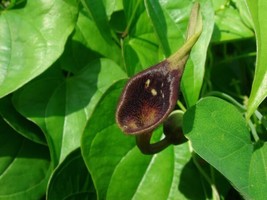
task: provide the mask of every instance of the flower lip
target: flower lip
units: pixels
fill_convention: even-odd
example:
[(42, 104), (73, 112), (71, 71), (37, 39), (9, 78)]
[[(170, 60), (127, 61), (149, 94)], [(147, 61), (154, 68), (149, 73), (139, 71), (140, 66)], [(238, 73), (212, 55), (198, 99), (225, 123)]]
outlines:
[(117, 123), (124, 133), (132, 135), (141, 134), (147, 132), (153, 131), (170, 113), (173, 109), (176, 103), (178, 96), (179, 84), (182, 71), (175, 69), (170, 70), (168, 60), (164, 60), (164, 61), (137, 74), (129, 80), (124, 89), (120, 98), (117, 109), (116, 114), (116, 119)]

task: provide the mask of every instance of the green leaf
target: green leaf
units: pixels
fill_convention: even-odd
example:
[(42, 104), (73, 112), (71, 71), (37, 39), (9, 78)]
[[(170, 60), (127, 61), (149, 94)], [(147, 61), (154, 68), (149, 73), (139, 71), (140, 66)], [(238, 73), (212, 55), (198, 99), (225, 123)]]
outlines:
[[(20, 92), (19, 91), (13, 101), (16, 102), (16, 107), (23, 115), (36, 121), (40, 127), (44, 129), (50, 150), (52, 159), (55, 165), (60, 162), (71, 152), (75, 149), (80, 146), (80, 138), (87, 121), (90, 117), (98, 101), (108, 88), (111, 85), (116, 81), (126, 77), (125, 73), (120, 68), (117, 64), (108, 59), (102, 59), (100, 60), (96, 60), (88, 64), (84, 70), (74, 76), (61, 81), (63, 82), (57, 85), (57, 87), (51, 91), (47, 86), (47, 77), (26, 87)], [(33, 93), (41, 93), (46, 96), (45, 101), (36, 96), (32, 96)]]
[(253, 145), (250, 138), (250, 134), (241, 113), (232, 105), (218, 98), (212, 97), (208, 97), (199, 101), (195, 106), (191, 108), (184, 114), (183, 129), (186, 136), (190, 140), (195, 151), (208, 162), (222, 173), (246, 199), (263, 199), (260, 197), (266, 197), (267, 186), (262, 182), (266, 183), (266, 162), (264, 161), (266, 153), (266, 148), (263, 146)]
[[(115, 113), (117, 102), (125, 81), (120, 81), (111, 86), (102, 97), (97, 106), (85, 129), (82, 139), (82, 154), (94, 181), (97, 192), (98, 199), (163, 199), (182, 199), (206, 197), (203, 189), (206, 185), (202, 185), (204, 180), (190, 160), (191, 156), (187, 143), (175, 147), (173, 146), (166, 149), (160, 153), (152, 156), (143, 155), (136, 146), (134, 137), (127, 136), (120, 131), (115, 121)], [(153, 140), (159, 140), (162, 135), (162, 127), (154, 133)], [(195, 187), (194, 191), (191, 190), (192, 183)], [(195, 177), (199, 177), (196, 181)]]
[[(119, 199), (159, 199), (157, 200), (166, 199), (177, 199), (200, 198), (205, 198), (203, 187), (207, 187), (207, 185), (202, 185), (203, 178), (195, 167), (192, 162), (189, 161), (190, 157), (187, 143), (178, 147), (168, 148), (159, 154), (152, 156), (143, 156), (136, 147), (129, 149), (129, 151), (116, 166), (110, 181), (107, 193), (107, 199), (113, 199), (117, 197)], [(201, 181), (195, 181), (193, 184), (192, 173)], [(194, 192), (187, 187), (189, 183), (192, 189), (192, 183), (195, 189)], [(128, 180), (122, 186), (121, 182), (122, 179)], [(209, 188), (206, 189), (210, 192)]]
[(147, 33), (137, 36), (132, 37), (134, 38), (128, 38), (123, 41), (124, 56), (126, 68), (128, 75), (131, 76), (153, 65), (158, 62), (158, 46), (154, 36), (152, 33)]
[(248, 28), (253, 29), (253, 22), (247, 5), (246, 0), (234, 0), (235, 3), (237, 7), (240, 14), (240, 16), (243, 22)]
[(250, 186), (249, 188), (249, 192), (254, 199), (265, 199), (267, 194), (266, 189), (267, 189), (266, 185), (267, 179), (267, 173), (266, 169), (267, 163), (266, 164), (267, 152), (267, 146), (266, 142), (264, 143), (260, 143), (255, 145), (254, 147), (254, 151), (251, 159), (250, 166), (249, 175), (250, 173), (249, 182)]
[[(86, 9), (89, 15), (90, 14), (92, 16), (93, 20), (98, 28), (103, 37), (108, 43), (112, 43), (112, 36), (110, 28), (108, 22), (108, 18), (105, 6), (103, 0), (82, 0), (83, 5)], [(109, 5), (113, 4), (113, 9), (115, 6), (115, 1), (108, 1), (111, 3), (106, 2), (108, 6)], [(107, 9), (109, 16), (113, 10), (112, 11), (108, 11), (108, 9)]]
[(125, 14), (126, 20), (129, 27), (128, 28), (135, 24), (138, 19), (139, 15), (138, 14), (142, 13), (144, 10), (144, 5), (142, 1), (140, 0), (134, 0), (130, 1), (126, 0), (122, 0), (123, 6), (123, 7)]
[[(53, 66), (50, 68), (43, 74), (27, 84), (23, 87), (14, 93), (12, 98), (15, 109), (25, 117), (29, 120), (37, 124), (42, 130), (45, 134), (47, 132), (45, 122), (45, 116), (47, 104), (49, 100), (57, 88), (64, 82), (64, 78), (61, 72)], [(32, 95), (34, 94), (38, 94), (41, 92), (42, 95)]]
[[(95, 185), (97, 191), (98, 199), (105, 199), (106, 194), (108, 185), (114, 168), (114, 164), (118, 163), (121, 157), (127, 153), (127, 149), (133, 147), (135, 142), (134, 142), (133, 138), (127, 138), (120, 132), (118, 127), (115, 123), (115, 109), (118, 99), (118, 98), (125, 83), (125, 81), (120, 81), (119, 83), (112, 86), (108, 90), (104, 95), (98, 104), (96, 108), (101, 108), (96, 112), (94, 112), (84, 131), (81, 141), (81, 148), (83, 157), (88, 168), (91, 174), (94, 181)], [(118, 156), (115, 157), (110, 155), (114, 150)], [(90, 148), (93, 144), (97, 147), (102, 147), (100, 148)], [(114, 144), (116, 149), (111, 148)], [(117, 137), (113, 137), (114, 133), (115, 133)], [(102, 106), (105, 109), (101, 109)]]
[[(157, 200), (166, 199), (175, 199), (179, 200), (184, 199), (204, 199), (210, 196), (211, 190), (195, 166), (190, 158), (190, 154), (188, 144), (184, 144), (176, 147), (170, 147), (158, 154), (153, 156), (143, 156), (136, 147), (130, 149), (126, 155), (122, 157), (121, 161), (116, 165), (109, 184), (106, 199), (113, 199), (117, 197), (120, 199), (153, 199)], [(128, 181), (122, 185), (121, 182), (122, 178)], [(191, 187), (194, 187), (194, 191), (192, 191)]]
[(50, 180), (48, 187), (47, 194), (47, 199), (96, 199), (96, 195), (93, 183), (90, 175), (84, 163), (83, 159), (79, 148), (68, 155), (60, 165), (56, 169), (53, 173)]
[(163, 50), (165, 56), (168, 57), (178, 49), (184, 42), (184, 36), (186, 32), (187, 25), (190, 12), (192, 3), (191, 1), (172, 1), (172, 0), (156, 2), (152, 0), (145, 0), (147, 11), (152, 22), (158, 39)]
[[(60, 55), (63, 51), (66, 40), (72, 31), (74, 27), (77, 16), (78, 8), (77, 0), (65, 1), (58, 1), (50, 0), (43, 2), (42, 1), (28, 0), (24, 8), (9, 10), (1, 13), (0, 18), (0, 69), (1, 73), (0, 78), (0, 98), (14, 91), (47, 69)], [(54, 19), (50, 19), (52, 15)]]
[(44, 135), (44, 134), (38, 126), (30, 121), (24, 118), (21, 114), (17, 112), (12, 103), (11, 96), (8, 95), (0, 100), (0, 114), (5, 121), (15, 130), (22, 135), (28, 139), (34, 142), (41, 144), (46, 145), (46, 141)]
[(254, 28), (256, 36), (257, 48), (257, 56), (255, 73), (251, 91), (250, 96), (248, 101), (246, 117), (248, 120), (250, 117), (258, 107), (261, 103), (267, 96), (267, 72), (266, 68), (267, 64), (267, 46), (265, 45), (267, 42), (267, 25), (265, 22), (267, 15), (266, 11), (267, 7), (267, 2), (263, 0), (259, 0), (255, 1), (247, 0), (247, 2), (252, 18), (254, 24)]
[[(26, 0), (0, 0), (0, 200), (12, 199), (138, 199), (172, 199), (216, 199), (217, 196), (222, 199), (236, 198), (237, 192), (246, 199), (265, 199), (267, 195), (267, 165), (265, 101), (261, 102), (266, 94), (265, 42), (265, 15), (266, 3), (262, 0), (129, 0), (65, 0), (61, 1), (53, 0), (42, 1)], [(143, 155), (136, 145), (136, 138), (124, 135), (115, 122), (115, 110), (125, 83), (129, 77), (161, 61), (179, 49), (184, 43), (191, 7), (195, 1), (200, 2), (203, 21), (203, 33), (192, 50), (184, 72), (180, 87), (183, 94), (178, 106), (187, 111), (183, 119), (179, 118), (187, 137), (183, 144), (170, 146), (156, 155)], [(250, 125), (254, 138), (248, 129), (244, 119), (244, 113), (239, 113), (231, 104), (216, 98), (205, 98), (197, 102), (199, 98), (210, 93), (218, 94), (224, 91), (220, 98), (225, 98), (244, 111), (242, 103), (253, 116)], [(169, 133), (166, 121), (154, 131), (151, 143), (157, 142)], [(254, 74), (256, 38), (258, 50), (257, 67)], [(251, 93), (248, 108), (244, 98)], [(169, 120), (171, 127), (177, 124)], [(208, 44), (211, 48), (207, 58)], [(255, 73), (254, 83), (252, 88), (252, 79)]]
[(26, 139), (18, 134), (12, 129), (0, 118), (0, 185), (0, 199), (6, 200), (21, 199), (41, 199), (42, 196), (44, 196), (47, 182), (51, 172), (50, 167), (50, 161), (48, 148)]
[[(104, 37), (102, 35), (101, 30), (99, 30), (96, 24), (92, 19), (92, 18), (88, 16), (82, 10), (79, 15), (75, 30), (75, 33), (72, 39), (73, 39), (73, 44), (74, 42), (79, 43), (81, 43), (86, 47), (92, 51), (94, 51), (100, 54), (101, 55), (111, 59), (119, 64), (121, 63), (121, 52), (118, 46), (113, 40), (109, 41), (106, 41)], [(80, 60), (81, 55), (80, 56), (77, 52), (76, 58), (73, 59)], [(78, 49), (74, 49), (73, 52), (75, 54)]]
[(115, 12), (114, 12), (111, 17), (110, 21), (110, 25), (113, 30), (117, 33), (118, 33), (122, 34), (126, 28), (126, 18), (124, 10), (119, 10)]
[(158, 43), (156, 38), (154, 34), (153, 28), (145, 10), (144, 2), (139, 0), (133, 1), (124, 1), (124, 8), (126, 17), (128, 21), (127, 27), (125, 31), (126, 36), (122, 42), (123, 54), (125, 66), (128, 76), (131, 76), (140, 71), (149, 67), (153, 65), (159, 61), (159, 54)]
[(109, 0), (103, 0), (103, 3), (105, 7), (107, 18), (108, 16), (108, 20), (110, 20), (112, 13), (116, 11), (116, 9), (121, 9), (122, 7), (122, 0), (111, 1)]
[(242, 39), (255, 36), (254, 35), (254, 34), (251, 27), (248, 27), (246, 23), (245, 25), (244, 19), (243, 22), (241, 17), (245, 18), (244, 17), (245, 9), (247, 8), (243, 7), (240, 7), (239, 10), (231, 6), (223, 6), (223, 8), (220, 8), (216, 11), (215, 16), (215, 22), (214, 32), (212, 38), (212, 42), (220, 42), (232, 40)]
[(182, 77), (181, 88), (188, 107), (189, 107), (195, 104), (199, 98), (202, 87), (205, 71), (206, 60), (207, 56), (207, 52), (213, 31), (214, 23), (214, 13), (212, 5), (210, 0), (200, 0), (201, 12), (203, 20), (203, 29), (200, 37), (190, 53), (190, 59), (186, 65), (184, 73)]

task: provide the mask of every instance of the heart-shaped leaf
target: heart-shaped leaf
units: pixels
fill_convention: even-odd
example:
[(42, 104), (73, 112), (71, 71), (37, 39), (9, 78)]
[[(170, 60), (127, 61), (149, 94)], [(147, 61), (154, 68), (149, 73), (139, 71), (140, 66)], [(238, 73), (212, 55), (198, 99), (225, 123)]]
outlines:
[(265, 143), (254, 144), (252, 143), (250, 134), (242, 114), (232, 105), (218, 98), (212, 97), (208, 97), (201, 100), (184, 114), (183, 123), (183, 129), (186, 136), (190, 140), (195, 151), (202, 157), (222, 173), (246, 199), (264, 199), (267, 195), (267, 185), (265, 184), (267, 180), (265, 159), (267, 154)]
[(76, 20), (78, 12), (78, 0), (62, 1), (56, 1), (52, 0), (42, 1), (28, 0), (23, 8), (7, 10), (0, 13), (0, 75), (0, 98), (12, 92), (43, 72), (54, 63), (62, 53), (67, 38), (73, 30)]

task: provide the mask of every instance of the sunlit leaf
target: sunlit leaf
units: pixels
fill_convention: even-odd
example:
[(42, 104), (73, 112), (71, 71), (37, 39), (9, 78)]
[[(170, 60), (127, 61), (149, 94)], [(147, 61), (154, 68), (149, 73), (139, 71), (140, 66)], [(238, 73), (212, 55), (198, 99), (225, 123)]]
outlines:
[(251, 116), (261, 103), (267, 96), (267, 46), (265, 45), (267, 42), (267, 25), (265, 22), (267, 15), (266, 11), (267, 7), (267, 2), (263, 0), (259, 0), (255, 1), (247, 0), (247, 3), (253, 20), (255, 33), (256, 33), (257, 49), (257, 56), (255, 73), (252, 88), (248, 102), (247, 109), (247, 120)]
[(78, 6), (77, 0), (63, 1), (56, 1), (52, 0), (42, 1), (28, 0), (25, 7), (1, 12), (0, 17), (0, 88), (0, 98), (12, 92), (43, 72), (55, 62), (58, 57), (62, 54), (67, 37), (69, 36), (73, 29), (77, 18)]
[[(248, 8), (244, 8), (244, 4), (238, 1), (240, 10), (231, 6), (222, 5), (222, 7), (218, 8), (215, 12), (215, 25), (213, 34), (212, 38), (212, 42), (221, 42), (225, 41), (242, 39), (250, 37), (254, 37), (254, 34), (251, 26), (247, 26), (246, 22), (247, 23), (250, 23), (248, 18), (246, 10), (244, 10)], [(242, 17), (239, 12), (243, 13)], [(243, 16), (244, 20), (242, 18)], [(239, 0), (242, 1), (244, 0)]]
[(265, 184), (267, 180), (266, 171), (266, 162), (264, 161), (266, 153), (266, 149), (264, 144), (260, 145), (251, 143), (251, 137), (244, 118), (243, 118), (241, 113), (232, 105), (220, 99), (213, 97), (208, 97), (201, 100), (184, 114), (184, 118), (183, 129), (185, 134), (192, 143), (193, 148), (199, 155), (222, 173), (246, 199), (260, 199), (267, 195), (267, 185)]
[[(25, 116), (35, 121), (39, 126), (43, 128), (46, 135), (54, 163), (61, 161), (73, 150), (80, 146), (80, 137), (86, 124), (102, 94), (106, 91), (108, 87), (118, 80), (126, 77), (125, 73), (113, 61), (106, 59), (101, 59), (89, 63), (87, 67), (75, 76), (68, 78), (62, 80), (61, 84), (58, 84), (56, 88), (47, 88), (47, 76), (43, 79), (39, 80), (25, 88), (20, 92), (18, 92), (14, 100), (17, 109)], [(39, 96), (32, 96), (32, 93), (41, 93), (47, 97), (41, 100)]]

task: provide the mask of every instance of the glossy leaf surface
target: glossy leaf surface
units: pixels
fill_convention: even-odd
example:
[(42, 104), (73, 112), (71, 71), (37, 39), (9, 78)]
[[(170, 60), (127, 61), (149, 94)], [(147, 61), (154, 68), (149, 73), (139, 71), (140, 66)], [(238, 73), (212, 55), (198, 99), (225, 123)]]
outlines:
[[(78, 5), (76, 0), (66, 1), (56, 1), (50, 0), (43, 2), (42, 1), (28, 0), (24, 8), (9, 10), (1, 13), (0, 18), (0, 83), (0, 98), (10, 93), (23, 85), (47, 69), (62, 54), (66, 40), (74, 28), (78, 12)], [(52, 20), (50, 15), (54, 16)]]
[(267, 56), (266, 58), (267, 50), (267, 45), (263, 45), (267, 43), (267, 26), (265, 22), (267, 15), (266, 11), (267, 7), (267, 2), (265, 1), (259, 0), (255, 2), (256, 1), (247, 0), (247, 2), (253, 20), (255, 33), (256, 33), (257, 49), (257, 57), (255, 73), (251, 92), (249, 99), (248, 104), (247, 118), (249, 118), (258, 107), (263, 100), (267, 97)]
[[(46, 134), (52, 155), (53, 161), (57, 163), (65, 158), (65, 156), (80, 145), (80, 137), (88, 119), (91, 115), (98, 101), (107, 88), (115, 81), (126, 77), (124, 73), (113, 61), (106, 59), (101, 59), (88, 64), (88, 66), (77, 75), (69, 78), (64, 79), (59, 75), (54, 75), (59, 77), (54, 80), (50, 78), (49, 82), (55, 86), (56, 81), (62, 80), (62, 82), (58, 84), (56, 88), (50, 88), (45, 84), (48, 80), (47, 77), (38, 80), (34, 83), (29, 85), (19, 92), (17, 94), (14, 99), (16, 107), (23, 115), (37, 123), (43, 129)], [(41, 98), (38, 96), (33, 97), (31, 93), (42, 92), (47, 98)], [(79, 126), (75, 126), (78, 122)]]

